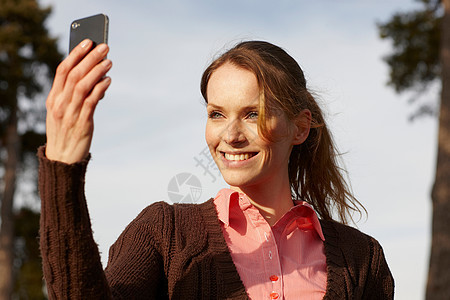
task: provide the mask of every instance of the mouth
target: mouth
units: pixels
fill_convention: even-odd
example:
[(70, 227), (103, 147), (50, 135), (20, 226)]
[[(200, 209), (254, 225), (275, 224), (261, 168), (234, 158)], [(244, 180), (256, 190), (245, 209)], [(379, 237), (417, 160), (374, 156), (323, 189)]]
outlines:
[(249, 159), (253, 157), (259, 153), (257, 152), (252, 152), (238, 153), (230, 154), (232, 153), (221, 152), (222, 156), (228, 161), (244, 161)]

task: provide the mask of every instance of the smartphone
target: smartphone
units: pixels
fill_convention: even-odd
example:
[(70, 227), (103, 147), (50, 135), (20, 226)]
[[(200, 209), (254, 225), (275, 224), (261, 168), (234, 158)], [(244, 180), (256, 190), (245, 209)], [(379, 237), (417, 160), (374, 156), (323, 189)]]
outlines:
[(108, 42), (108, 34), (109, 20), (108, 15), (102, 14), (95, 15), (75, 20), (71, 23), (70, 30), (70, 36), (69, 53), (82, 41), (87, 38), (88, 38), (94, 42), (93, 49), (97, 44), (106, 43)]

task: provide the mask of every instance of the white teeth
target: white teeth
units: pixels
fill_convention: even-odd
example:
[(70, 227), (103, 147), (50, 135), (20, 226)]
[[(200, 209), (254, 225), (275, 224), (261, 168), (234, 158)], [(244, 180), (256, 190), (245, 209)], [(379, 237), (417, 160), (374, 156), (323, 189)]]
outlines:
[(254, 155), (248, 154), (249, 153), (243, 154), (236, 154), (236, 155), (225, 153), (225, 157), (227, 160), (234, 161), (240, 161), (249, 159), (249, 158)]

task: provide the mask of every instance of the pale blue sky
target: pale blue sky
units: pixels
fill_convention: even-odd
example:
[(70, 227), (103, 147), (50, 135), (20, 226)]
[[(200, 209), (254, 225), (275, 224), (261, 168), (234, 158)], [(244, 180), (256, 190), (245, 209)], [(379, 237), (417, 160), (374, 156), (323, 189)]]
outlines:
[(212, 177), (205, 175), (194, 160), (206, 146), (203, 135), (206, 116), (199, 90), (200, 74), (216, 53), (243, 39), (264, 39), (284, 47), (303, 67), (310, 88), (317, 93), (345, 163), (356, 195), (369, 211), (369, 218), (358, 223), (359, 229), (377, 238), (384, 247), (386, 256), (396, 281), (396, 299), (422, 299), (426, 282), (430, 225), (430, 193), (434, 172), (436, 133), (436, 119), (423, 119), (411, 124), (406, 120), (412, 109), (406, 102), (407, 96), (399, 96), (385, 86), (388, 71), (381, 58), (389, 52), (389, 43), (380, 41), (377, 35), (376, 22), (388, 19), (393, 12), (418, 5), (411, 1), (362, 1), (358, 0), (336, 1), (164, 1), (70, 1), (43, 0), (39, 2), (54, 5), (54, 10), (48, 24), (52, 34), (60, 38), (60, 48), (67, 52), (69, 27), (72, 20), (102, 12), (110, 16), (110, 57), (114, 64), (111, 74), (113, 81), (106, 97), (98, 107), (91, 162), (88, 170), (86, 190), (95, 237), (102, 253), (102, 260), (106, 262), (108, 249), (128, 223), (147, 205), (158, 200), (168, 200), (167, 186), (172, 177), (179, 173), (188, 172), (198, 176), (203, 187), (201, 199), (206, 200), (226, 185), (222, 180), (212, 181)]

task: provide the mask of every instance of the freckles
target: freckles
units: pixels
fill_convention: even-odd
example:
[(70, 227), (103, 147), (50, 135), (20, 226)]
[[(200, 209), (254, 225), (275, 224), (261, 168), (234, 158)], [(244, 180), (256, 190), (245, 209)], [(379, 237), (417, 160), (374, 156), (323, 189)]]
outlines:
[(272, 129), (268, 131), (269, 136), (270, 136), (272, 141), (270, 143), (271, 145), (276, 147), (277, 145), (282, 144), (288, 141), (292, 133), (289, 126), (279, 126), (277, 127)]
[(270, 148), (264, 147), (260, 153), (262, 155), (261, 164), (262, 166), (266, 165), (271, 162), (272, 156), (272, 152)]
[(205, 135), (205, 138), (208, 148), (212, 151), (214, 147), (215, 147), (217, 143), (214, 138), (213, 135), (212, 135), (207, 132)]
[(221, 131), (216, 128), (211, 128), (206, 130), (206, 139), (210, 141), (211, 143), (218, 144), (221, 138), (220, 132)]

